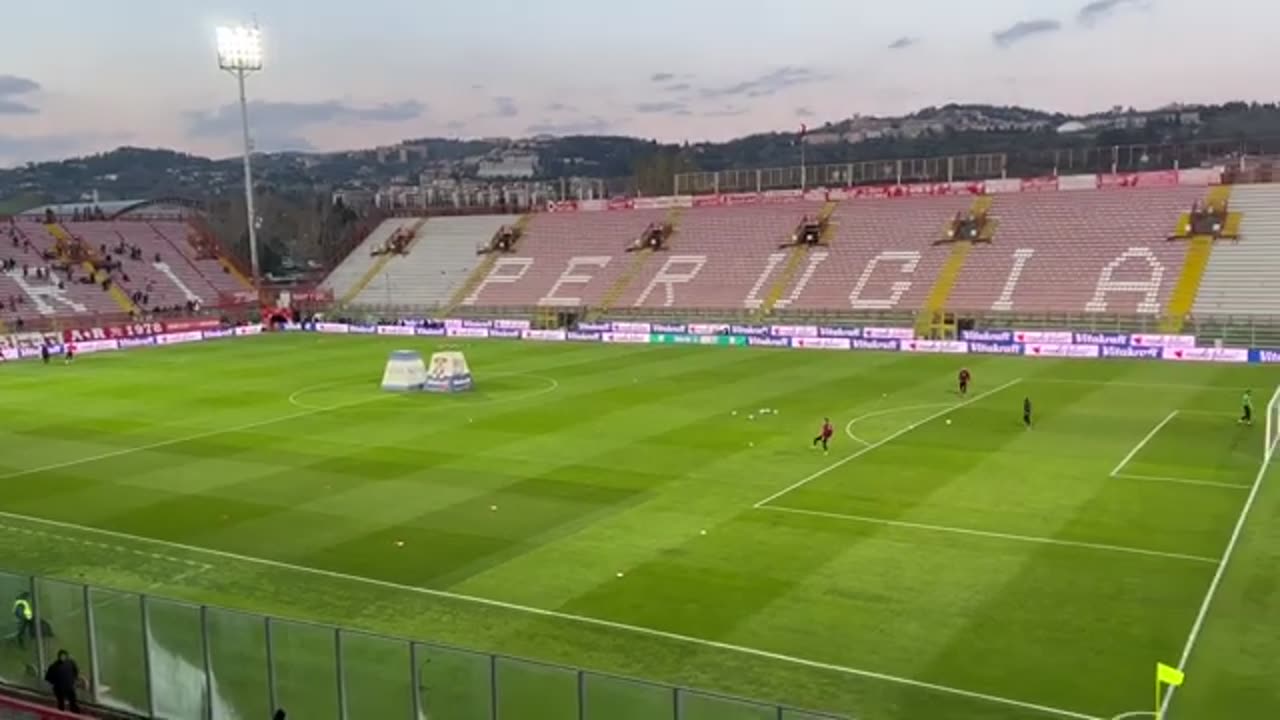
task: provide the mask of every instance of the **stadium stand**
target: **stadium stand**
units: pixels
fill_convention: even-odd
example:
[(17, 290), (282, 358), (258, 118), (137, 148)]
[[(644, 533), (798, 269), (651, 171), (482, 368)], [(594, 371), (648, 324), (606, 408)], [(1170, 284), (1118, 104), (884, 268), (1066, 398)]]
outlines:
[(412, 224), (413, 220), (401, 218), (392, 218), (384, 221), (370, 233), (368, 237), (345, 258), (322, 283), (322, 289), (329, 290), (343, 304), (349, 303), (358, 296), (377, 274), (383, 264), (389, 260), (387, 253), (375, 252), (385, 249), (395, 234), (403, 228)]
[(1001, 225), (993, 243), (974, 246), (951, 292), (949, 308), (976, 312), (1158, 314), (1162, 312), (1182, 268), (1186, 252), (1186, 245), (1166, 240), (1180, 215), (1204, 195), (1204, 188), (1176, 187), (998, 195), (991, 211)]
[[(180, 257), (184, 259), (221, 295), (234, 295), (252, 290), (251, 284), (235, 270), (234, 266), (218, 254), (216, 246), (206, 248), (202, 251), (196, 244), (198, 234), (191, 225), (183, 222), (166, 220), (147, 223), (156, 237), (167, 242)], [(149, 235), (139, 228), (140, 233), (144, 239)], [(157, 247), (156, 251), (165, 255), (163, 247)], [(173, 266), (183, 265), (175, 259)]]
[(353, 300), (354, 305), (385, 305), (396, 304), (414, 307), (435, 308), (445, 305), (479, 263), (477, 247), (488, 242), (500, 228), (515, 221), (509, 214), (431, 218), (423, 227), (421, 237), (409, 254), (393, 256), (378, 275)]
[[(89, 275), (79, 264), (69, 262), (57, 239), (44, 224), (30, 222), (17, 222), (9, 226), (7, 241), (0, 248), (0, 259), (12, 261), (12, 268), (4, 273), (4, 281), (0, 285), (0, 300), (9, 316), (28, 317), (79, 314), (109, 314), (122, 312), (122, 308), (110, 293), (97, 284), (83, 282)], [(57, 265), (71, 265), (71, 276), (57, 269)]]
[[(663, 221), (667, 211), (639, 210), (621, 212), (542, 214), (532, 219), (513, 253), (497, 257), (486, 277), (479, 280), (461, 303), (465, 306), (589, 306), (598, 304), (624, 271), (627, 263), (625, 248), (638, 237), (650, 223)], [(679, 248), (681, 240), (678, 232), (673, 243)]]
[(1243, 213), (1241, 240), (1221, 240), (1217, 242), (1202, 281), (1192, 312), (1197, 315), (1261, 315), (1280, 316), (1280, 242), (1280, 184), (1236, 186), (1231, 193), (1230, 210)]

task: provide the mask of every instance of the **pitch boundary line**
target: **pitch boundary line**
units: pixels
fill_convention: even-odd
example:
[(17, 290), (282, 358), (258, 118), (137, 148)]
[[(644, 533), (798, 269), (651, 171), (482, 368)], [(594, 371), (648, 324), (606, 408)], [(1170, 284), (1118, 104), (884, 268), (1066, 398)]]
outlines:
[(767, 505), (757, 509), (887, 526), (920, 530), (932, 532), (964, 535), (1027, 543), (1061, 546), (1174, 559), (1211, 564), (1217, 563), (1216, 559), (1208, 557), (1125, 546), (1033, 536), (905, 521), (841, 513), (803, 509), (776, 505)]
[(47, 538), (122, 553), (137, 555), (151, 559), (185, 565), (193, 569), (184, 572), (178, 577), (183, 577), (193, 573), (212, 569), (214, 566), (207, 563), (156, 553), (152, 553), (123, 546), (97, 542), (69, 536), (0, 523), (0, 530), (37, 537)]
[(1172, 411), (1132, 448), (1129, 452), (1110, 473), (1110, 477), (1116, 477), (1127, 464), (1153, 439), (1155, 435), (1178, 415), (1179, 410)]
[[(1264, 458), (1256, 475), (1248, 496), (1240, 513), (1191, 628), (1177, 667), (1184, 672), (1204, 624), (1216, 593), (1242, 532), (1270, 465), (1270, 460)], [(1164, 717), (1177, 690), (1176, 686), (1170, 686), (1163, 700), (1158, 717)], [(1271, 439), (1267, 438), (1264, 443)]]
[(1021, 383), (1023, 378), (1017, 378), (995, 388), (953, 405), (949, 405), (944, 409), (905, 427), (813, 473), (785, 488), (755, 503), (752, 507), (758, 509), (791, 492), (908, 433), (945, 415)]
[(1122, 473), (1110, 476), (1114, 479), (1128, 480), (1197, 486), (1223, 488), (1244, 491), (1252, 487), (1248, 484), (1192, 479)]
[(94, 533), (134, 542), (149, 543), (209, 556), (397, 590), (527, 614), (605, 628), (748, 655), (841, 674), (892, 683), (959, 697), (1029, 710), (1048, 715), (1076, 720), (1105, 720), (1101, 717), (1080, 712), (867, 670), (712, 640), (679, 634), (658, 629), (508, 602), (490, 598), (410, 585), (257, 557), (72, 523), (1, 511), (0, 517), (83, 532)]

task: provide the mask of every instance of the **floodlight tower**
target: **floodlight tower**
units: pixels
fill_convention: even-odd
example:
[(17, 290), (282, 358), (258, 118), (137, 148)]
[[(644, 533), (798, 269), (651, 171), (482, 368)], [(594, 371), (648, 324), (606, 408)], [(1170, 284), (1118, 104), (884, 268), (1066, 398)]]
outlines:
[(255, 292), (260, 292), (260, 271), (256, 231), (256, 217), (252, 178), (251, 156), (252, 148), (249, 127), (246, 91), (246, 79), (248, 74), (263, 69), (263, 54), (260, 30), (256, 27), (241, 26), (237, 27), (219, 27), (216, 32), (216, 43), (219, 68), (237, 77), (243, 136), (243, 161), (247, 219), (251, 259), (252, 277)]

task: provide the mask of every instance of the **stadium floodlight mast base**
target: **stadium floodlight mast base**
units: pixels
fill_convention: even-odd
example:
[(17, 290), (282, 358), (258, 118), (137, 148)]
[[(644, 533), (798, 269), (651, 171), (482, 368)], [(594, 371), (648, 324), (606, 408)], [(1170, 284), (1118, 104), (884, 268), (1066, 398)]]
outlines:
[(247, 74), (263, 69), (263, 54), (260, 31), (257, 27), (241, 26), (237, 27), (219, 27), (216, 32), (217, 52), (219, 68), (230, 73), (237, 78), (238, 83), (243, 139), (243, 159), (246, 211), (251, 259), (252, 279), (255, 293), (260, 292), (260, 270), (256, 231), (257, 222), (254, 201), (251, 160), (252, 145), (249, 128), (246, 88)]

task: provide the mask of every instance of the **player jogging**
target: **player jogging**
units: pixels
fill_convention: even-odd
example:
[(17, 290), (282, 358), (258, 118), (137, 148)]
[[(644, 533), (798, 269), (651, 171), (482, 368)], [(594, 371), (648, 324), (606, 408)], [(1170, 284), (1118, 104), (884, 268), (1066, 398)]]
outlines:
[(1252, 425), (1252, 409), (1251, 390), (1245, 390), (1242, 400), (1242, 415), (1239, 421), (1239, 424)]
[(64, 345), (64, 364), (69, 364), (74, 360), (75, 354), (75, 344), (69, 341)]
[(828, 452), (828, 445), (833, 433), (833, 429), (831, 424), (829, 418), (824, 418), (824, 422), (819, 435), (813, 439), (812, 446), (816, 448), (820, 442), (825, 453)]
[(962, 368), (959, 372), (958, 378), (959, 388), (959, 392), (961, 396), (966, 396), (971, 377), (970, 373), (966, 368)]
[(1032, 427), (1032, 405), (1029, 397), (1024, 397), (1023, 410), (1023, 421), (1026, 428), (1029, 429)]

